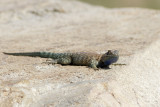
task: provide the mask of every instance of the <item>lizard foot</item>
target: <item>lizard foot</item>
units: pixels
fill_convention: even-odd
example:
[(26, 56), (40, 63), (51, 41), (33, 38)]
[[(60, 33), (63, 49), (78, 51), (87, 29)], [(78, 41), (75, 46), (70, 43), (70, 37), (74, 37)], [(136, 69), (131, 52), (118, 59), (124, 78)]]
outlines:
[(99, 71), (100, 69), (101, 68), (93, 67), (88, 67), (89, 69), (93, 69), (95, 71)]
[(57, 64), (57, 60), (49, 59), (47, 59), (46, 62), (42, 62), (45, 64), (49, 64), (47, 65), (53, 64), (51, 65)]
[(101, 70), (98, 68), (92, 68), (96, 71)]

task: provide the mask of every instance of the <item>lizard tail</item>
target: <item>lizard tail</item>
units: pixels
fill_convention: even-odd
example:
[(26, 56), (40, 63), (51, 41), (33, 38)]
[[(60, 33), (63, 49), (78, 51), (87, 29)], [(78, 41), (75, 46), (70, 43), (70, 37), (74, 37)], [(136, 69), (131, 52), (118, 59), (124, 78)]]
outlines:
[(17, 53), (9, 53), (3, 52), (4, 54), (16, 56), (24, 56), (37, 57), (48, 58), (52, 58), (52, 57), (54, 53), (48, 52), (31, 52)]

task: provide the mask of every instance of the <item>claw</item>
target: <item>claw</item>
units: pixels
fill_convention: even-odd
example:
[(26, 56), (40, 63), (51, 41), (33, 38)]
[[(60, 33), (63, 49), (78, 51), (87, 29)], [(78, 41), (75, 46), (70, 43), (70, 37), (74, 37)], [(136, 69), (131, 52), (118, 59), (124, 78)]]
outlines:
[(42, 62), (45, 64), (49, 64), (47, 65), (53, 64), (51, 65), (57, 64), (57, 61), (52, 59), (47, 59), (46, 62)]
[(101, 70), (98, 68), (92, 68), (96, 71)]
[(100, 69), (96, 67), (90, 67), (92, 68), (96, 71)]

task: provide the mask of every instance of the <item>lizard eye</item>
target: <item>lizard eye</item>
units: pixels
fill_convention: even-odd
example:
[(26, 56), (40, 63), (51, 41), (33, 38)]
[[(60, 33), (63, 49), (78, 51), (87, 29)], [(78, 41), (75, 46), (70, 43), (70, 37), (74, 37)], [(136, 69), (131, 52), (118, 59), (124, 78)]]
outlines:
[(112, 53), (112, 51), (111, 50), (107, 50), (109, 51), (104, 54), (109, 55), (113, 54)]
[(107, 50), (109, 51), (106, 53), (104, 54), (109, 55), (118, 55), (118, 50)]
[(111, 50), (107, 50), (109, 51), (105, 54), (110, 55), (112, 54)]

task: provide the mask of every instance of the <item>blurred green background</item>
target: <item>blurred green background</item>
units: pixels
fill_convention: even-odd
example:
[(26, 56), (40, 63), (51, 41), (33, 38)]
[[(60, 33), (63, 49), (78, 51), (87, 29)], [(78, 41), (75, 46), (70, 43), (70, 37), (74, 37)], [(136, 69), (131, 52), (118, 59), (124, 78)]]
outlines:
[(136, 7), (147, 8), (156, 9), (160, 9), (160, 0), (79, 0), (81, 1), (89, 3), (95, 5), (99, 5), (104, 6), (109, 8), (113, 8), (128, 7)]

